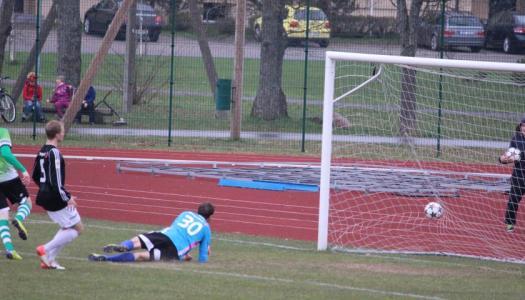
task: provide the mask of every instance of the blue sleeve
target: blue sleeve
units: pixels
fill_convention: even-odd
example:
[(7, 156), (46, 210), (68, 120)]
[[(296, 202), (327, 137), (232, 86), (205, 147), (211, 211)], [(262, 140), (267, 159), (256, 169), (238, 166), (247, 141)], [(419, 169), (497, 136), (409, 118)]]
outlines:
[(95, 89), (91, 86), (88, 90), (87, 94), (86, 95), (85, 100), (90, 103), (93, 103), (96, 97), (96, 93)]
[(202, 263), (206, 263), (208, 260), (208, 249), (211, 244), (211, 234), (209, 228), (210, 227), (208, 227), (204, 235), (204, 237), (199, 246), (199, 262)]

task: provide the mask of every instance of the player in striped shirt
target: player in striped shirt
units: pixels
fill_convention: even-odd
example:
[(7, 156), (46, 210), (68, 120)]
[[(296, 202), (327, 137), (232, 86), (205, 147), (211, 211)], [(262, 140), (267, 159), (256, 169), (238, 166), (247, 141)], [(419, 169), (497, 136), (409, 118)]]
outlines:
[[(29, 184), (30, 178), (26, 169), (16, 158), (11, 151), (12, 144), (9, 132), (6, 128), (0, 128), (0, 237), (6, 250), (6, 256), (8, 259), (21, 260), (22, 258), (16, 251), (12, 243), (9, 227), (8, 216), (9, 218), (9, 206), (7, 200), (8, 198), (12, 204), (18, 204), (17, 212), (11, 223), (18, 231), (19, 237), (24, 240), (27, 240), (27, 231), (22, 222), (25, 220), (30, 213), (32, 204), (27, 190), (24, 184)], [(23, 174), (21, 180), (17, 170)]]
[[(173, 222), (170, 227), (157, 231), (141, 234), (119, 244), (109, 244), (102, 249), (107, 253), (116, 252), (120, 252), (120, 254), (112, 255), (104, 255), (92, 254), (87, 258), (91, 261), (100, 261), (123, 262), (173, 260), (188, 261), (192, 259), (190, 251), (197, 246), (199, 246), (199, 262), (204, 263), (208, 261), (210, 251), (211, 239), (211, 230), (208, 222), (215, 210), (213, 204), (205, 202), (198, 207), (197, 213), (189, 211), (182, 212)], [(144, 249), (145, 251), (132, 252), (132, 250)]]

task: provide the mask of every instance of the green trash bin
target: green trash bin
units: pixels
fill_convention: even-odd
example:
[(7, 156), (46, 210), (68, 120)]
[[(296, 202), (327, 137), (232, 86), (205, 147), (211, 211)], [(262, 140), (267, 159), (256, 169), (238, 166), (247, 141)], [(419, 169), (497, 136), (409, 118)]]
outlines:
[(216, 110), (219, 111), (228, 111), (230, 110), (232, 82), (230, 79), (218, 79), (216, 85), (216, 91), (215, 95), (216, 105)]

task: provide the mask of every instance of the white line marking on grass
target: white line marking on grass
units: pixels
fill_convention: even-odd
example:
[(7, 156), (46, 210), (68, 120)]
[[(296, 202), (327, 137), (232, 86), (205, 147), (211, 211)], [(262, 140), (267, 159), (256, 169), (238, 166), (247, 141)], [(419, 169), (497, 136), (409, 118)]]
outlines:
[[(395, 254), (388, 255), (366, 254), (366, 257), (372, 257), (390, 260), (405, 261), (417, 263), (422, 263), (434, 265), (445, 265), (459, 267), (465, 267), (476, 268), (488, 271), (514, 275), (523, 275), (523, 272), (517, 271), (498, 269), (485, 266), (477, 266), (454, 262), (441, 261), (420, 259), (421, 258), (415, 258), (399, 256), (395, 256)], [(215, 240), (240, 244), (259, 246), (262, 246), (287, 250), (304, 251), (309, 251), (316, 252), (316, 250), (312, 248), (305, 248), (278, 244), (266, 242), (246, 241), (236, 239), (220, 238), (216, 237)], [(83, 224), (88, 228), (94, 228), (113, 231), (127, 231), (139, 233), (152, 231), (149, 229), (142, 229), (119, 227), (113, 227), (101, 225)], [(27, 224), (40, 224), (55, 225), (54, 222), (43, 220), (36, 220), (32, 219), (25, 222)]]
[(259, 246), (264, 246), (274, 248), (284, 249), (289, 250), (306, 251), (310, 251), (314, 252), (316, 250), (312, 247), (313, 248), (307, 248), (291, 246), (277, 244), (265, 242), (261, 242), (247, 241), (233, 239), (221, 238), (213, 238), (220, 241), (235, 243), (239, 244), (243, 244)]
[[(195, 270), (177, 267), (172, 262), (170, 268), (158, 267), (160, 265), (166, 265), (170, 263), (107, 263), (93, 262), (93, 264), (111, 264), (111, 265), (143, 269), (173, 270), (179, 272), (186, 272), (213, 276), (239, 278), (241, 279), (258, 281), (275, 282), (295, 285), (299, 284), (335, 289), (360, 292), (405, 298), (437, 300), (444, 300), (445, 298), (408, 293), (388, 291), (376, 289), (358, 287), (347, 285), (343, 285), (307, 280), (297, 280), (275, 277), (270, 277), (232, 272)], [(87, 258), (84, 258), (72, 256), (60, 256), (61, 259), (68, 260), (87, 262)], [(22, 255), (36, 257), (36, 255), (32, 253), (21, 253)]]

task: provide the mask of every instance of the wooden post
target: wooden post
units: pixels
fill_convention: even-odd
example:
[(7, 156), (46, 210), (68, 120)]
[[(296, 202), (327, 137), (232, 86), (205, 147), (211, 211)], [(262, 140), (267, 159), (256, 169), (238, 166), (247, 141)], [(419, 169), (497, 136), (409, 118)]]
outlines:
[(103, 39), (100, 47), (94, 58), (92, 60), (86, 72), (84, 77), (81, 81), (79, 86), (64, 116), (64, 123), (65, 133), (68, 132), (76, 115), (79, 110), (89, 87), (92, 83), (98, 69), (103, 62), (108, 52), (110, 47), (118, 32), (126, 16), (126, 14), (134, 0), (124, 0), (112, 21)]
[(231, 104), (232, 115), (230, 123), (230, 136), (232, 140), (240, 140), (242, 114), (243, 79), (244, 52), (245, 36), (245, 22), (246, 0), (237, 0), (235, 31), (235, 45), (234, 68), (234, 78), (232, 88), (232, 106)]
[(135, 65), (136, 57), (136, 40), (134, 32), (136, 21), (136, 0), (134, 0), (129, 10), (127, 15), (126, 36), (126, 43), (125, 62), (123, 80), (123, 102), (122, 109), (123, 113), (127, 113), (131, 111), (134, 97), (135, 97), (136, 87)]

